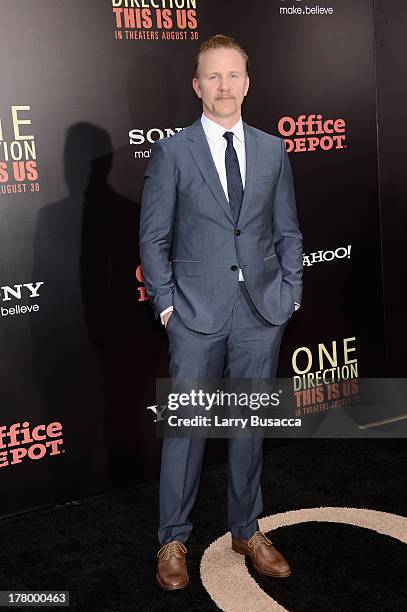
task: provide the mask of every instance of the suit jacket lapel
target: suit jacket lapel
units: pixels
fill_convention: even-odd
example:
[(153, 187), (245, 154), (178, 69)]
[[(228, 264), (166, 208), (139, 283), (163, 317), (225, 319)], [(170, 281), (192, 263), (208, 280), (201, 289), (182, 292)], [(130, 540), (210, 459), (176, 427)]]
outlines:
[[(225, 195), (201, 122), (200, 118), (188, 128), (188, 145), (193, 156), (203, 177), (215, 198), (229, 219), (234, 225), (234, 221), (229, 203)], [(256, 180), (256, 171), (258, 164), (258, 138), (253, 129), (243, 121), (245, 140), (246, 164), (246, 172), (245, 187), (239, 217), (239, 225), (248, 208), (250, 200), (254, 193), (254, 189)]]
[(238, 222), (240, 224), (248, 208), (250, 200), (253, 195), (256, 182), (256, 172), (258, 164), (258, 138), (253, 129), (247, 124), (243, 122), (245, 141), (246, 163), (246, 174), (245, 187)]
[(215, 165), (212, 156), (201, 122), (200, 117), (193, 125), (188, 128), (188, 145), (192, 155), (195, 160), (200, 171), (204, 179), (208, 185), (213, 195), (229, 219), (234, 224), (230, 206), (225, 194)]

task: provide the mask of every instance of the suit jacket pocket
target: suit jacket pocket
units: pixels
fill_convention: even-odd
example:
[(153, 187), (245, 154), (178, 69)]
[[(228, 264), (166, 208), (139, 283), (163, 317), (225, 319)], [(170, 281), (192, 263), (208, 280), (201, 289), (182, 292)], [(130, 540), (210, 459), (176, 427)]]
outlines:
[(203, 276), (205, 271), (205, 263), (203, 260), (197, 261), (176, 259), (171, 261), (173, 272), (175, 277), (182, 276)]
[(264, 258), (264, 265), (266, 269), (279, 268), (280, 265), (277, 257), (275, 253)]
[(267, 183), (271, 183), (275, 181), (276, 179), (276, 174), (272, 173), (264, 175), (259, 175), (256, 178), (256, 184)]

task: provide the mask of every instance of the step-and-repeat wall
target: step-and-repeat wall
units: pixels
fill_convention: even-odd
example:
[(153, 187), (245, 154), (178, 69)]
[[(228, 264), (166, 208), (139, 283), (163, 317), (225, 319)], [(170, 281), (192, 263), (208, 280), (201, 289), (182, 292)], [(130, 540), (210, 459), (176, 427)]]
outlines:
[[(373, 0), (282, 1), (278, 0), (225, 1), (207, 0), (72, 0), (68, 2), (7, 0), (2, 3), (0, 34), (1, 79), (0, 112), (0, 395), (0, 516), (82, 497), (158, 475), (160, 442), (155, 435), (153, 414), (147, 408), (155, 401), (155, 378), (167, 376), (168, 348), (165, 331), (154, 318), (143, 283), (138, 247), (138, 235), (142, 179), (154, 141), (170, 136), (193, 122), (202, 112), (191, 86), (194, 56), (201, 42), (217, 32), (236, 37), (252, 60), (251, 87), (242, 112), (246, 122), (285, 139), (293, 170), (299, 217), (304, 237), (304, 291), (302, 307), (292, 318), (282, 345), (280, 375), (292, 377), (297, 389), (318, 372), (333, 369), (341, 380), (382, 374), (384, 352), (374, 54)], [(305, 393), (297, 409), (305, 416), (319, 410), (316, 400)]]

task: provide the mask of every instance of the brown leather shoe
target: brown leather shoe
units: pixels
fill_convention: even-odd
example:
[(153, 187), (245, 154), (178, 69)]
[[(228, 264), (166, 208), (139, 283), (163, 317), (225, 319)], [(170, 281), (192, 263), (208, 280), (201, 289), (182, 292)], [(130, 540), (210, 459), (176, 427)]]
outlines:
[(188, 585), (189, 579), (185, 557), (187, 550), (183, 543), (175, 540), (162, 545), (157, 555), (158, 559), (157, 581), (161, 588), (168, 590), (183, 589)]
[(282, 578), (290, 576), (292, 572), (287, 562), (274, 546), (272, 542), (260, 531), (258, 531), (248, 540), (237, 540), (232, 538), (232, 549), (237, 553), (249, 556), (256, 570), (265, 575)]

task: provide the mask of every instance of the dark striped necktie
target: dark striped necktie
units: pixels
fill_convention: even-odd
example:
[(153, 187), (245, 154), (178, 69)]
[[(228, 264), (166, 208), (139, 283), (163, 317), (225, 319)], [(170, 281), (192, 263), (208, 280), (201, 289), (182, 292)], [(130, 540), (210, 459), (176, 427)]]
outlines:
[(225, 153), (225, 162), (227, 181), (228, 196), (233, 218), (237, 225), (238, 218), (243, 196), (243, 188), (240, 170), (239, 163), (236, 151), (233, 145), (233, 132), (226, 131), (223, 135), (227, 142), (227, 145)]

